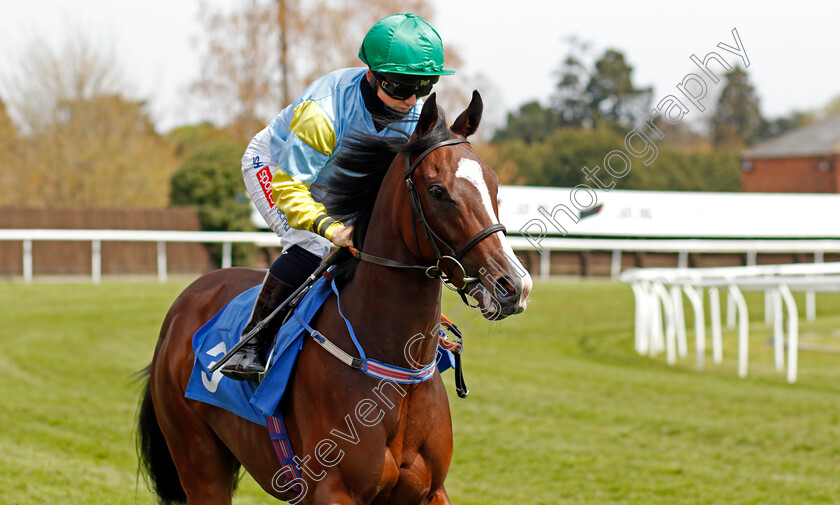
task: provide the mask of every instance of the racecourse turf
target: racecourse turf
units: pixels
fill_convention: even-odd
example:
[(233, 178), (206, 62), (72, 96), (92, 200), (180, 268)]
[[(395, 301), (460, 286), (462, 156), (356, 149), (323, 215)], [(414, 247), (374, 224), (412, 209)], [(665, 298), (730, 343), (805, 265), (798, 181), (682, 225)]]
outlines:
[[(568, 280), (536, 284), (526, 313), (491, 326), (470, 313), (462, 327), (466, 335), (465, 374), (472, 394), (462, 401), (454, 395), (452, 372), (444, 374), (454, 418), (455, 450), (446, 486), (454, 504), (639, 504), (643, 505), (824, 504), (840, 502), (840, 353), (800, 351), (798, 383), (789, 385), (773, 366), (770, 330), (763, 323), (763, 300), (759, 295), (747, 296), (751, 312), (750, 370), (747, 379), (737, 378), (735, 331), (724, 331), (724, 363), (716, 366), (708, 356), (705, 371), (694, 370), (693, 333), (689, 331), (689, 356), (668, 367), (663, 359), (638, 356), (633, 349), (633, 298), (629, 286), (606, 281)], [(101, 285), (36, 283), (30, 286), (13, 283), (0, 284), (0, 504), (150, 504), (154, 500), (137, 471), (133, 434), (139, 390), (131, 375), (149, 363), (164, 313), (186, 283), (106, 282)], [(840, 295), (817, 294), (817, 321), (801, 321), (802, 341), (840, 348)], [(266, 504), (274, 501), (245, 476), (234, 504)], [(445, 313), (452, 311), (460, 301), (447, 293)]]

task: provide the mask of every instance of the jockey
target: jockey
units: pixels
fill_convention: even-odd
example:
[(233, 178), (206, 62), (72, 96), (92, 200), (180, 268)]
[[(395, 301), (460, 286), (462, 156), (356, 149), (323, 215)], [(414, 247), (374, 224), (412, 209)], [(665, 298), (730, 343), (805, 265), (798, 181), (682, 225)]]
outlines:
[[(395, 136), (413, 132), (422, 107), (421, 97), (428, 95), (440, 76), (455, 73), (443, 68), (443, 50), (441, 38), (431, 25), (414, 14), (396, 14), (380, 20), (366, 34), (359, 51), (359, 58), (368, 66), (337, 70), (318, 79), (251, 140), (242, 159), (242, 173), (250, 197), (273, 231), (280, 237), (283, 251), (269, 269), (243, 335), (247, 333), (266, 317), (312, 274), (333, 245), (343, 247), (352, 245), (352, 228), (330, 217), (319, 200), (320, 189), (313, 183), (327, 183), (332, 170), (328, 163), (340, 148), (346, 135), (359, 132), (372, 135)], [(231, 379), (258, 381), (265, 370), (265, 355), (286, 314), (280, 313), (257, 335), (241, 348), (220, 371)]]

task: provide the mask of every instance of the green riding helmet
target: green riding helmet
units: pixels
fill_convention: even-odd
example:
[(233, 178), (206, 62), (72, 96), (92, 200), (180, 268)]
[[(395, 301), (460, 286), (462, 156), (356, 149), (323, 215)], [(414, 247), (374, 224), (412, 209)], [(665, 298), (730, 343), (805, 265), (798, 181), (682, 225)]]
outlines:
[(398, 74), (422, 76), (452, 75), (454, 71), (444, 69), (443, 45), (439, 35), (432, 26), (419, 16), (409, 13), (391, 15), (377, 22), (366, 35), (359, 50), (359, 57), (372, 71), (387, 74)]

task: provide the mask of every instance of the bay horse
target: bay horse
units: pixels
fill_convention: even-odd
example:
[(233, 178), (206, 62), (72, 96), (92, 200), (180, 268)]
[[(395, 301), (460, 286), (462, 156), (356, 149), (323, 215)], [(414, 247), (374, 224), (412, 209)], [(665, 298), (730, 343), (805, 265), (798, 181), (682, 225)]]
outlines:
[[(440, 375), (436, 370), (428, 381), (407, 385), (379, 381), (339, 361), (308, 337), (304, 341), (281, 406), (286, 428), (306, 486), (297, 493), (278, 479), (279, 464), (266, 428), (219, 407), (184, 398), (194, 362), (192, 335), (237, 295), (263, 281), (262, 271), (231, 267), (203, 275), (184, 290), (165, 317), (154, 354), (139, 412), (138, 450), (142, 465), (161, 503), (230, 504), (241, 466), (272, 496), (293, 503), (325, 505), (451, 504), (444, 487), (454, 447), (448, 398)], [(524, 311), (532, 281), (513, 253), (498, 219), (496, 175), (482, 161), (466, 139), (479, 126), (483, 105), (476, 91), (469, 105), (449, 129), (432, 93), (424, 105), (413, 134), (407, 139), (355, 138), (339, 156), (337, 174), (324, 201), (332, 216), (354, 225), (354, 245), (360, 251), (341, 264), (334, 275), (340, 286), (340, 307), (333, 294), (311, 321), (311, 326), (348, 354), (356, 352), (342, 315), (351, 321), (360, 345), (381, 362), (412, 369), (435, 361), (443, 282), (478, 301), (472, 307), (491, 321)]]

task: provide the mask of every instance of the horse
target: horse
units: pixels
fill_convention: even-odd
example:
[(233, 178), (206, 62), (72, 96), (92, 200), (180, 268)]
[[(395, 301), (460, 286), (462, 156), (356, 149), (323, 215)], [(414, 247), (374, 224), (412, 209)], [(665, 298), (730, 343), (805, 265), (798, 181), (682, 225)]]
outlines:
[[(242, 467), (273, 497), (292, 503), (326, 505), (451, 504), (444, 486), (454, 448), (449, 402), (440, 374), (435, 370), (429, 380), (409, 385), (379, 381), (336, 359), (309, 337), (304, 342), (283, 400), (282, 412), (304, 485), (294, 490), (278, 477), (279, 464), (266, 428), (219, 407), (184, 398), (194, 359), (191, 336), (234, 297), (262, 281), (262, 271), (232, 267), (203, 274), (179, 295), (164, 319), (139, 408), (138, 443), (140, 463), (161, 503), (230, 504)], [(466, 140), (479, 126), (483, 107), (480, 95), (474, 91), (470, 104), (448, 128), (433, 93), (424, 104), (412, 135), (399, 141), (357, 137), (339, 157), (337, 174), (324, 201), (331, 214), (354, 225), (354, 249), (336, 270), (335, 279), (340, 281), (340, 303), (332, 294), (311, 321), (312, 327), (349, 355), (356, 351), (343, 317), (352, 322), (358, 342), (379, 360), (411, 370), (436, 360), (443, 285), (470, 295), (475, 302), (471, 307), (493, 321), (524, 311), (532, 279), (514, 256), (498, 218), (497, 177)]]

